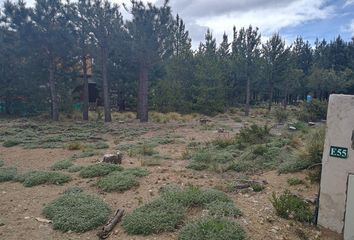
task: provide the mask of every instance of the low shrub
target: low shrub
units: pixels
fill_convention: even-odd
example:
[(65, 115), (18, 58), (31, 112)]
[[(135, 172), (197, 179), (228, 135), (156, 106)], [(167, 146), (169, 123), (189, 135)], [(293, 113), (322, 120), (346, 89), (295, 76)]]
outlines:
[(122, 192), (130, 189), (134, 187), (139, 185), (139, 183), (134, 175), (125, 173), (123, 172), (113, 172), (108, 175), (102, 178), (97, 182), (97, 186), (104, 191), (109, 192), (114, 192), (114, 191), (118, 192)]
[(264, 143), (268, 141), (270, 136), (270, 128), (267, 126), (261, 127), (257, 125), (254, 124), (249, 127), (243, 128), (242, 128), (237, 136), (237, 141), (242, 144), (259, 144)]
[(167, 201), (163, 199), (158, 199), (154, 201), (149, 203), (148, 203), (141, 207), (136, 209), (131, 213), (125, 216), (122, 221), (122, 225), (125, 230), (130, 234), (142, 235), (157, 234), (162, 232), (171, 231), (175, 230), (183, 221), (185, 215), (186, 209), (179, 204), (175, 202)]
[(80, 176), (84, 178), (90, 178), (108, 175), (110, 173), (116, 171), (121, 171), (124, 169), (120, 166), (115, 164), (103, 163), (99, 163), (97, 164), (91, 165), (84, 168), (80, 171)]
[(279, 123), (283, 123), (287, 121), (289, 114), (286, 109), (279, 107), (277, 109), (276, 107), (274, 111), (274, 115), (275, 117), (277, 122)]
[(204, 207), (208, 204), (215, 201), (224, 202), (232, 202), (232, 200), (223, 192), (214, 189), (206, 188), (200, 188), (193, 186), (189, 186), (184, 189), (171, 185), (173, 186), (168, 186), (162, 189), (162, 193), (161, 197), (166, 200), (178, 203), (186, 207)]
[(204, 217), (206, 218), (199, 219), (186, 225), (181, 231), (178, 238), (180, 240), (216, 240), (214, 239), (223, 240), (242, 240), (246, 239), (246, 234), (242, 227), (236, 223), (225, 219), (220, 218), (208, 217)]
[(235, 139), (233, 138), (218, 138), (210, 142), (211, 144), (220, 148), (225, 148), (227, 147), (235, 144)]
[(274, 192), (272, 195), (271, 202), (276, 211), (276, 214), (281, 217), (287, 219), (294, 219), (301, 222), (311, 222), (313, 218), (313, 214), (310, 207), (308, 203), (307, 203), (302, 199), (300, 197), (291, 193), (287, 189), (284, 193), (279, 196), (277, 196)]
[(263, 185), (259, 184), (252, 184), (251, 187), (254, 192), (259, 192), (263, 191), (265, 187)]
[(328, 103), (326, 101), (322, 101), (314, 99), (309, 103), (305, 101), (301, 106), (299, 113), (297, 114), (299, 119), (299, 120), (307, 122), (310, 121), (316, 121), (324, 119), (326, 119)]
[(5, 163), (3, 160), (0, 160), (0, 167), (3, 167)]
[(5, 141), (4, 141), (2, 145), (4, 146), (2, 147), (12, 147), (20, 144), (21, 142), (17, 140), (7, 140)]
[(64, 170), (69, 168), (74, 165), (73, 164), (73, 163), (71, 159), (64, 159), (66, 160), (62, 160), (55, 163), (51, 166), (51, 170), (55, 171), (60, 170)]
[(110, 207), (107, 204), (97, 197), (86, 194), (79, 191), (74, 191), (70, 190), (65, 193), (55, 200), (45, 206), (42, 212), (45, 217), (53, 221), (53, 228), (65, 232), (69, 231), (80, 232), (85, 232), (94, 229), (103, 224), (107, 221), (111, 211)]
[(72, 142), (68, 144), (67, 145), (67, 149), (72, 151), (77, 150), (78, 150), (82, 149), (83, 145), (78, 142)]
[(51, 184), (60, 185), (64, 183), (71, 181), (71, 177), (62, 173), (58, 172), (54, 172), (36, 171), (32, 171), (21, 175), (16, 178), (17, 181), (22, 182), (25, 187), (31, 187), (43, 184)]
[(209, 214), (209, 215), (217, 217), (236, 217), (241, 215), (241, 211), (235, 206), (233, 202), (214, 201), (206, 205), (207, 210), (208, 208)]
[(295, 177), (287, 179), (287, 183), (291, 186), (299, 185), (304, 184), (304, 181), (298, 178)]
[(15, 167), (8, 167), (4, 168), (0, 168), (0, 182), (11, 181), (16, 178), (17, 172), (17, 168)]
[(123, 173), (126, 174), (131, 174), (138, 177), (143, 177), (149, 175), (149, 172), (145, 169), (143, 168), (136, 167), (132, 168), (129, 168), (125, 169)]
[(105, 149), (109, 148), (109, 145), (106, 143), (102, 141), (97, 142), (92, 144), (89, 144), (84, 147), (87, 149)]
[(70, 167), (66, 170), (70, 173), (72, 173), (81, 171), (84, 167), (82, 166), (72, 166)]

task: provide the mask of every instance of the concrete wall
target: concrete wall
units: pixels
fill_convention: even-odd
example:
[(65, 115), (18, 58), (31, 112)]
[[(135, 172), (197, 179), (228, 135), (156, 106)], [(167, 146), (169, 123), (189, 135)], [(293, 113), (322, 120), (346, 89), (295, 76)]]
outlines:
[[(321, 186), (319, 214), (318, 224), (326, 228), (330, 229), (339, 233), (343, 233), (346, 202), (346, 196), (348, 175), (354, 172), (354, 153), (351, 140), (354, 128), (354, 96), (350, 95), (330, 95), (327, 119), (326, 137), (322, 162), (322, 171)], [(345, 159), (330, 157), (330, 146), (335, 146), (348, 148), (348, 158)]]

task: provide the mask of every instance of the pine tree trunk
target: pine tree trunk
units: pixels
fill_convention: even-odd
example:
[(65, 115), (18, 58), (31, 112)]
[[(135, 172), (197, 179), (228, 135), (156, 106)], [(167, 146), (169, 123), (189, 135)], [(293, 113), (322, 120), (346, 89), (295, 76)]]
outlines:
[(247, 76), (246, 94), (246, 99), (245, 114), (247, 116), (249, 116), (250, 108), (250, 78), (251, 77)]
[(83, 120), (87, 121), (89, 118), (89, 113), (88, 115), (89, 109), (89, 90), (88, 85), (87, 68), (87, 63), (86, 61), (87, 59), (84, 53), (82, 57), (83, 67), (83, 80), (84, 84), (83, 93)]
[(274, 87), (272, 82), (271, 81), (269, 88), (269, 96), (268, 109), (269, 113), (271, 110), (272, 104), (274, 92)]
[(105, 47), (101, 47), (102, 66), (102, 70), (103, 86), (103, 92), (104, 104), (104, 108), (105, 122), (111, 122), (111, 113), (109, 97), (109, 89), (107, 75), (107, 57), (108, 59), (107, 52), (107, 48)]
[(138, 113), (140, 121), (141, 122), (148, 122), (148, 68), (145, 63), (140, 65), (139, 82), (139, 87), (138, 96), (139, 94), (138, 101), (139, 99), (138, 108)]
[(51, 102), (52, 116), (52, 120), (55, 121), (59, 121), (59, 113), (58, 98), (56, 89), (54, 73), (55, 71), (55, 66), (54, 61), (51, 57), (49, 65), (49, 81), (51, 96)]

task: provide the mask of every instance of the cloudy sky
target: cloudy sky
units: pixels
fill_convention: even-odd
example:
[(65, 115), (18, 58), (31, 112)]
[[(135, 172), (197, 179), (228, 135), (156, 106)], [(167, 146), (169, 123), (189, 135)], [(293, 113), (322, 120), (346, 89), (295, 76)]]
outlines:
[[(225, 31), (231, 38), (233, 25), (238, 29), (251, 25), (259, 27), (261, 33), (264, 41), (275, 32), (279, 32), (286, 40), (289, 45), (299, 34), (312, 43), (317, 38), (331, 40), (340, 34), (345, 40), (349, 41), (354, 34), (354, 0), (169, 0), (174, 14), (178, 14), (184, 19), (193, 41), (193, 45), (196, 46), (204, 39), (204, 34), (209, 27), (217, 39), (220, 42)], [(130, 0), (110, 0), (120, 4), (125, 3), (129, 4)], [(164, 0), (143, 0), (160, 5)], [(26, 0), (31, 6), (34, 0)], [(128, 17), (128, 13), (123, 13), (124, 17)]]

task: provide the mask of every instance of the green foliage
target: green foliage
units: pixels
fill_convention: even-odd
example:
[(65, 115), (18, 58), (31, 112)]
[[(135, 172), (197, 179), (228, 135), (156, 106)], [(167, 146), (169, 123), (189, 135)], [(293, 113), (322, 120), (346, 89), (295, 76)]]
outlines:
[(71, 177), (62, 173), (58, 172), (54, 172), (36, 171), (32, 171), (21, 175), (17, 176), (16, 180), (20, 182), (22, 182), (25, 187), (31, 187), (43, 184), (51, 184), (60, 185), (64, 183), (71, 181)]
[(242, 215), (241, 211), (232, 203), (234, 202), (215, 201), (212, 202), (206, 205), (206, 209), (208, 209), (209, 213), (209, 215), (217, 217), (236, 217)]
[(274, 115), (278, 123), (284, 123), (288, 118), (289, 114), (286, 109), (282, 108), (279, 108), (279, 107), (274, 110)]
[(225, 219), (219, 218), (210, 217), (206, 217), (195, 221), (183, 227), (179, 235), (178, 240), (213, 240), (217, 239), (222, 240), (246, 240), (246, 234), (242, 227), (236, 223)]
[(288, 184), (291, 186), (299, 185), (304, 184), (304, 181), (298, 178), (295, 177), (287, 179)]
[(128, 168), (124, 170), (125, 175), (126, 174), (130, 174), (138, 177), (143, 177), (149, 175), (149, 173), (146, 169), (137, 167), (133, 167), (135, 168)]
[(211, 141), (211, 144), (216, 146), (217, 147), (221, 148), (225, 148), (229, 146), (234, 145), (236, 143), (234, 138), (216, 138), (215, 140)]
[(4, 146), (2, 147), (12, 147), (20, 144), (20, 141), (14, 140), (7, 140), (5, 141), (4, 141), (2, 145)]
[(81, 171), (84, 167), (82, 166), (75, 166), (75, 165), (70, 167), (66, 170), (70, 173), (72, 173)]
[(186, 207), (204, 207), (208, 204), (215, 201), (224, 202), (232, 202), (232, 200), (224, 193), (220, 191), (213, 189), (205, 188), (205, 189), (192, 186), (182, 189), (173, 185), (172, 186), (168, 186), (162, 189), (162, 193), (161, 197), (167, 201), (176, 202)]
[(280, 165), (278, 169), (279, 173), (283, 173), (296, 172), (307, 168), (312, 165), (316, 164), (321, 163), (322, 159), (323, 150), (325, 137), (325, 132), (324, 128), (320, 128), (314, 129), (306, 136), (306, 143), (304, 148), (299, 150), (295, 158), (289, 158)]
[(310, 103), (306, 102), (304, 102), (301, 106), (301, 108), (298, 115), (299, 120), (307, 122), (312, 121), (318, 121), (324, 119), (326, 119), (328, 103), (326, 101), (322, 101), (315, 99), (313, 99)]
[(260, 192), (264, 190), (264, 186), (260, 184), (252, 184), (251, 187), (254, 192)]
[(47, 218), (53, 220), (53, 228), (65, 232), (69, 231), (80, 232), (85, 232), (94, 229), (103, 224), (107, 221), (111, 211), (110, 207), (104, 202), (100, 199), (94, 196), (89, 195), (76, 190), (70, 190), (45, 206), (43, 210), (43, 215)]
[(51, 170), (57, 171), (58, 170), (63, 170), (68, 169), (73, 166), (72, 160), (70, 159), (64, 159), (66, 160), (62, 160), (55, 163), (51, 166)]
[(13, 167), (9, 167), (3, 168), (1, 166), (0, 171), (0, 182), (2, 182), (14, 180), (17, 174), (17, 168)]
[(271, 202), (276, 211), (277, 215), (283, 218), (288, 219), (292, 218), (298, 221), (303, 222), (311, 222), (313, 218), (313, 215), (311, 210), (309, 206), (304, 200), (286, 190), (284, 193), (279, 196), (277, 196), (274, 192), (272, 195)]
[(4, 160), (0, 160), (0, 167), (3, 167), (5, 163)]
[(84, 168), (80, 171), (80, 176), (84, 178), (90, 178), (108, 175), (110, 173), (116, 171), (121, 171), (124, 169), (120, 166), (115, 164), (103, 163), (99, 163), (97, 164), (91, 165)]
[(157, 234), (162, 232), (171, 231), (175, 230), (183, 221), (185, 214), (186, 209), (179, 204), (173, 201), (167, 201), (162, 199), (158, 199), (143, 206), (134, 210), (133, 212), (125, 216), (122, 221), (122, 225), (125, 230), (130, 234), (134, 234), (149, 235), (153, 233)]
[(244, 128), (243, 127), (237, 137), (237, 141), (242, 144), (259, 144), (264, 143), (268, 141), (270, 136), (270, 128), (267, 126), (261, 127), (257, 125), (254, 124), (249, 127)]
[(123, 172), (113, 172), (108, 175), (102, 178), (97, 182), (97, 186), (104, 191), (109, 192), (123, 192), (132, 188), (139, 185), (139, 183), (134, 175), (125, 173)]

